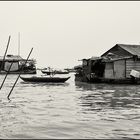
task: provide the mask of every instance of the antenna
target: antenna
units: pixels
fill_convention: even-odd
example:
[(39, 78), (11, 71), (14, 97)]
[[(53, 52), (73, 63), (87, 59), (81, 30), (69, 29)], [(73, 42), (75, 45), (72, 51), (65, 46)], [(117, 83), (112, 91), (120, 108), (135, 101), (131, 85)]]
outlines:
[(18, 54), (20, 57), (20, 31), (18, 34)]

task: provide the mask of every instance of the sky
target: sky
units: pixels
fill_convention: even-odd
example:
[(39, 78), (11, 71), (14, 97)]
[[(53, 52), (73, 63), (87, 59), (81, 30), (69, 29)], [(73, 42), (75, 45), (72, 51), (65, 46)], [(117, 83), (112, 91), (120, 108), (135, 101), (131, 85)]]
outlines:
[(99, 56), (118, 43), (125, 44), (140, 44), (140, 1), (0, 1), (0, 55), (3, 56), (4, 55), (9, 35), (11, 38), (9, 48), (7, 54), (11, 54), (18, 55), (18, 35), (20, 32), (20, 55), (26, 59), (32, 47), (33, 51), (30, 57), (36, 59), (37, 63), (37, 67), (48, 67), (48, 66), (56, 68), (71, 68), (82, 63), (78, 60), (85, 58), (89, 58), (93, 56)]

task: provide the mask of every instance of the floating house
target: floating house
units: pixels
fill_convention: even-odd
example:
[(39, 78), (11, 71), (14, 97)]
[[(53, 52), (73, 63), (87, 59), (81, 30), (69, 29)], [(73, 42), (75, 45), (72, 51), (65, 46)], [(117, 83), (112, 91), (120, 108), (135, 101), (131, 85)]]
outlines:
[(3, 62), (3, 56), (0, 56), (0, 74), (4, 74), (7, 73), (12, 62), (12, 65), (10, 69), (9, 74), (16, 74), (20, 73), (25, 74), (36, 74), (36, 68), (35, 63), (37, 62), (33, 59), (29, 59), (25, 65), (26, 59), (23, 59), (21, 56), (17, 55), (7, 55), (4, 60)]
[(139, 75), (140, 69), (140, 45), (133, 45), (121, 44), (117, 44), (114, 46), (106, 52), (104, 53), (99, 57), (93, 57), (86, 59), (82, 59), (82, 68), (76, 69), (78, 68), (75, 68), (77, 71), (75, 78), (76, 81), (91, 82), (100, 82), (119, 83), (139, 83), (140, 79), (140, 73)]

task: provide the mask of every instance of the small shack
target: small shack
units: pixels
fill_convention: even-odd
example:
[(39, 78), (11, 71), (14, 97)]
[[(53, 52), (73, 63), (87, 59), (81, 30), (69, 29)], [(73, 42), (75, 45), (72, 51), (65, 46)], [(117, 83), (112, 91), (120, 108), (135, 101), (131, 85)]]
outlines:
[(121, 44), (117, 44), (114, 46), (106, 52), (101, 55), (100, 57), (92, 57), (88, 59), (82, 59), (82, 76), (81, 81), (89, 82), (100, 81), (98, 82), (109, 80), (124, 80), (129, 79), (131, 78), (130, 74), (132, 70), (134, 70), (140, 72), (140, 45), (133, 45)]

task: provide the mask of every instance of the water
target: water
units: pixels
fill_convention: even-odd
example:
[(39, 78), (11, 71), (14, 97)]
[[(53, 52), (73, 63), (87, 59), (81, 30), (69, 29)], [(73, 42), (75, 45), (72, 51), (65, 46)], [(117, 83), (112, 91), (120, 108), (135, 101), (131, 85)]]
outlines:
[[(11, 101), (10, 102), (7, 100), (7, 96), (17, 76), (18, 75), (9, 75), (6, 80), (5, 84), (0, 92), (0, 138), (32, 138), (59, 139), (66, 138), (64, 139), (90, 138), (94, 139), (103, 138), (122, 138), (126, 139), (131, 138), (135, 139), (140, 138), (140, 128), (139, 130), (140, 122), (140, 85), (120, 85), (98, 84), (90, 84), (78, 82), (74, 82), (74, 76), (72, 73), (70, 78), (67, 82), (59, 84), (50, 84), (40, 83), (36, 84), (23, 82), (20, 78), (10, 97)], [(5, 76), (0, 76), (0, 84)]]

